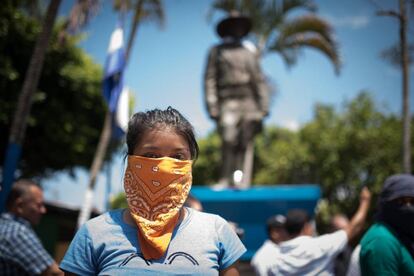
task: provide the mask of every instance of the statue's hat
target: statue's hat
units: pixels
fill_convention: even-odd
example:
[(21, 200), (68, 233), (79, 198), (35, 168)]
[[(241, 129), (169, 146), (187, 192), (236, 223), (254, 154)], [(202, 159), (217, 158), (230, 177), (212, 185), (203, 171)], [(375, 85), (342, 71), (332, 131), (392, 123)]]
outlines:
[(229, 11), (229, 16), (220, 21), (217, 25), (217, 32), (220, 37), (228, 37), (226, 36), (234, 37), (238, 37), (240, 38), (246, 36), (252, 28), (252, 23), (249, 17), (241, 15), (238, 11)]

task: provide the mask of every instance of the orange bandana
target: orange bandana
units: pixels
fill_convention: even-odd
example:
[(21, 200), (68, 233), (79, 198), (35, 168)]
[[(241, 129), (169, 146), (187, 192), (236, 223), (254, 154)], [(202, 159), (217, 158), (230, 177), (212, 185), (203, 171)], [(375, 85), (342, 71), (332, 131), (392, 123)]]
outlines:
[(192, 169), (192, 161), (187, 160), (183, 161), (167, 157), (161, 158), (148, 158), (132, 155), (128, 155), (128, 163), (124, 178), (124, 187), (129, 208), (132, 216), (137, 225), (139, 232), (138, 237), (143, 255), (147, 259), (158, 259), (162, 257), (166, 251), (170, 242), (173, 231), (179, 219), (179, 213), (187, 197), (191, 187), (192, 179), (191, 171)]

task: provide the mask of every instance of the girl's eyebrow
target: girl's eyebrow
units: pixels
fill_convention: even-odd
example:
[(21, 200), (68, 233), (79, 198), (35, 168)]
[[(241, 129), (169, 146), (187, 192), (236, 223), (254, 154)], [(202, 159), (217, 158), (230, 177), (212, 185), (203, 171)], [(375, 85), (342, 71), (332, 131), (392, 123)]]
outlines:
[(158, 149), (158, 147), (152, 146), (143, 145), (142, 148), (149, 149)]
[[(146, 150), (156, 150), (160, 149), (159, 147), (148, 145), (150, 146), (143, 145), (142, 148)], [(189, 152), (191, 151), (187, 148), (185, 147), (179, 147), (172, 150), (177, 152), (180, 151), (184, 151)]]
[(190, 150), (187, 148), (178, 148), (174, 150), (179, 151), (185, 151), (189, 152)]

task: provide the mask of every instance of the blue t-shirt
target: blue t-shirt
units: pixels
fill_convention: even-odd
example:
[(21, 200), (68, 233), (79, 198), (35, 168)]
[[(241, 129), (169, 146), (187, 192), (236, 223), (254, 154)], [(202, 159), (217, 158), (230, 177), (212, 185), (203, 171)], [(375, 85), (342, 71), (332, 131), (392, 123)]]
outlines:
[(139, 275), (165, 275), (217, 275), (219, 271), (231, 266), (246, 250), (240, 240), (224, 219), (216, 215), (196, 211), (187, 207), (187, 215), (184, 219), (175, 229), (170, 244), (164, 257), (158, 260), (145, 260), (140, 249), (137, 228), (124, 222), (122, 216), (124, 210), (117, 210), (111, 211), (89, 221), (82, 226), (77, 233), (60, 265), (62, 270), (82, 275), (135, 275), (139, 272)]

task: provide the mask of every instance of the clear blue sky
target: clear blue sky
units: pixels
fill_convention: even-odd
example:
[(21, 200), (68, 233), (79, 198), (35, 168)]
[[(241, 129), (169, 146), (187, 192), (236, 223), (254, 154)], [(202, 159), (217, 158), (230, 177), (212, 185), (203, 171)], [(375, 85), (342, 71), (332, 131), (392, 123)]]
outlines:
[[(278, 55), (270, 54), (262, 60), (263, 69), (276, 85), (277, 89), (266, 124), (295, 128), (312, 119), (315, 103), (331, 104), (339, 109), (345, 101), (353, 99), (361, 90), (369, 90), (378, 105), (388, 112), (401, 113), (401, 72), (380, 58), (380, 52), (398, 41), (398, 25), (395, 18), (375, 16), (376, 6), (369, 0), (329, 1), (317, 0), (318, 14), (329, 21), (334, 27), (336, 38), (339, 44), (343, 65), (340, 75), (335, 75), (332, 65), (325, 56), (314, 50), (303, 51), (296, 65), (289, 70)], [(165, 27), (160, 29), (155, 24), (147, 23), (139, 27), (131, 57), (126, 72), (126, 83), (134, 93), (136, 101), (134, 111), (141, 111), (157, 107), (164, 108), (170, 105), (181, 111), (195, 126), (197, 137), (203, 137), (215, 128), (214, 123), (208, 118), (203, 100), (202, 77), (208, 48), (220, 41), (215, 32), (215, 26), (221, 15), (216, 13), (211, 22), (206, 19), (212, 0), (164, 0), (166, 19)], [(104, 64), (110, 36), (116, 24), (117, 16), (112, 10), (110, 1), (104, 1), (99, 12), (86, 29), (87, 36), (80, 45), (97, 63)], [(88, 179), (88, 173), (79, 169), (75, 180), (61, 174), (44, 182), (47, 199), (52, 200), (58, 199), (72, 205), (80, 205)], [(123, 162), (120, 155), (113, 164), (112, 175), (112, 191), (121, 191)], [(106, 175), (102, 174), (97, 178), (97, 187), (96, 206), (102, 210), (105, 189)], [(385, 8), (397, 8), (396, 1), (382, 1), (375, 1)], [(59, 12), (66, 15), (73, 1), (65, 1)], [(414, 110), (414, 96), (411, 88), (411, 109)], [(412, 26), (409, 32), (414, 34)]]

